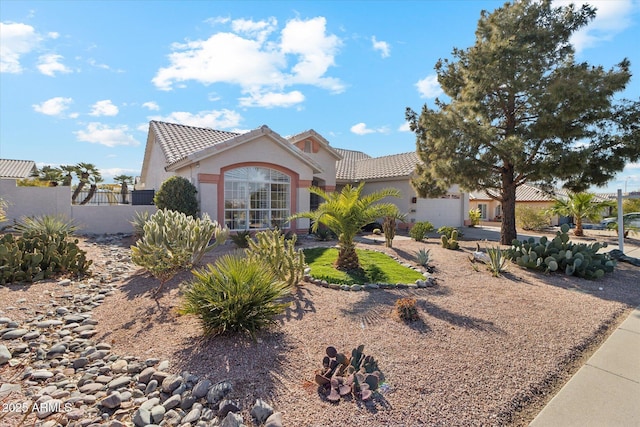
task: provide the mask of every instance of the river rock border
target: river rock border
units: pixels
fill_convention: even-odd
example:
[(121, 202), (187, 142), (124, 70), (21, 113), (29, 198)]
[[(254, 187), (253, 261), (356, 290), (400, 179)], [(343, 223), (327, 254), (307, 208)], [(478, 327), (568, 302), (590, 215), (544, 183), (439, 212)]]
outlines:
[[(421, 269), (411, 264), (404, 262), (398, 257), (390, 255), (383, 251), (375, 249), (364, 249), (371, 251), (381, 253), (391, 258), (404, 267), (409, 268), (422, 274), (425, 279), (419, 279), (412, 283), (370, 283), (361, 285), (357, 284), (352, 285), (344, 284), (330, 283), (325, 280), (315, 278), (310, 275), (311, 270), (308, 266), (304, 272), (303, 280), (310, 283), (323, 287), (336, 290), (349, 291), (364, 291), (362, 290), (372, 291), (378, 289), (413, 289), (435, 287), (437, 284), (435, 277), (429, 272)], [(327, 246), (310, 246), (303, 249), (330, 248)]]
[[(7, 364), (17, 370), (17, 375), (0, 385), (0, 400), (7, 409), (2, 415), (10, 420), (21, 420), (30, 410), (37, 417), (36, 425), (44, 427), (131, 426), (199, 426), (241, 427), (245, 426), (239, 402), (228, 398), (234, 386), (229, 379), (218, 381), (198, 377), (186, 371), (179, 374), (169, 373), (169, 362), (153, 358), (142, 360), (132, 356), (122, 356), (111, 353), (111, 344), (93, 341), (97, 320), (92, 319), (92, 310), (116, 291), (113, 282), (135, 270), (129, 261), (129, 249), (118, 244), (124, 236), (102, 236), (93, 241), (100, 246), (108, 262), (106, 272), (99, 278), (89, 278), (77, 281), (66, 279), (57, 281), (58, 290), (51, 293), (49, 303), (27, 320), (19, 323), (4, 315), (0, 316), (0, 366)], [(259, 397), (249, 411), (255, 423), (271, 427), (282, 427), (282, 414), (276, 411)], [(5, 307), (6, 313), (22, 307)]]

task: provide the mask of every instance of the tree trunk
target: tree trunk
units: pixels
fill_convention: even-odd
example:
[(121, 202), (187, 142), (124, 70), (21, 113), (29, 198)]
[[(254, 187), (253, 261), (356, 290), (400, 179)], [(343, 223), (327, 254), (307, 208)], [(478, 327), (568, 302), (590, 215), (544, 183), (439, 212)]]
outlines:
[(127, 203), (126, 198), (128, 191), (127, 184), (125, 183), (123, 183), (121, 189), (122, 204), (126, 204)]
[(574, 235), (577, 236), (584, 236), (584, 233), (582, 223), (582, 218), (578, 216), (576, 216), (575, 219), (575, 223), (576, 227), (574, 231)]
[(89, 174), (85, 172), (81, 173), (80, 181), (78, 185), (73, 193), (72, 198), (72, 204), (76, 204), (76, 200), (86, 183), (89, 175)]
[(80, 204), (80, 205), (84, 205), (88, 203), (92, 198), (95, 194), (97, 190), (97, 186), (96, 184), (92, 184), (89, 191), (87, 196), (86, 197)]
[(359, 259), (353, 241), (347, 241), (339, 240), (339, 251), (338, 258), (336, 261), (336, 268), (340, 270), (347, 271), (356, 270), (360, 269)]
[(503, 176), (502, 201), (502, 214), (503, 216), (501, 226), (501, 244), (506, 245), (511, 245), (513, 240), (517, 238), (517, 234), (515, 218), (516, 194), (516, 186), (513, 180), (512, 174), (504, 173)]

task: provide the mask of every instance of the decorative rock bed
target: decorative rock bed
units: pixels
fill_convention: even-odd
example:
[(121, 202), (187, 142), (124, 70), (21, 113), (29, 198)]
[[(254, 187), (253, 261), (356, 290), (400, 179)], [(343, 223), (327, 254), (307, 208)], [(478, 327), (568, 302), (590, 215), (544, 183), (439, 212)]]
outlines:
[[(109, 343), (96, 343), (91, 339), (97, 333), (91, 311), (116, 291), (112, 283), (121, 275), (130, 274), (134, 269), (128, 261), (128, 249), (118, 245), (121, 237), (100, 237), (96, 242), (105, 244), (105, 258), (109, 259), (107, 271), (99, 280), (92, 278), (76, 282), (66, 279), (58, 281), (61, 292), (53, 292), (49, 304), (25, 322), (17, 322), (6, 316), (0, 318), (0, 366), (7, 364), (14, 369), (22, 371), (0, 386), (0, 399), (6, 412), (15, 412), (1, 415), (16, 421), (22, 419), (29, 411), (35, 414), (38, 425), (43, 427), (108, 425), (112, 427), (125, 426), (208, 426), (239, 427), (244, 425), (239, 402), (227, 399), (233, 388), (230, 380), (214, 381), (184, 372), (177, 374), (169, 372), (169, 362), (151, 358), (143, 361), (131, 356), (120, 356), (112, 353)], [(254, 423), (271, 427), (282, 427), (282, 416), (258, 397), (250, 412)], [(6, 313), (20, 307), (5, 307)]]

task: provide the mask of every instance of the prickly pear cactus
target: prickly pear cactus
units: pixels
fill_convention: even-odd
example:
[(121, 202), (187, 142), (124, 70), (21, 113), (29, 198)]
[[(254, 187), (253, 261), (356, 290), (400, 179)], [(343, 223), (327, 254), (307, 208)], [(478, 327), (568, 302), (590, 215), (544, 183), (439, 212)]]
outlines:
[(548, 272), (561, 272), (567, 275), (571, 275), (588, 279), (597, 279), (603, 277), (605, 273), (612, 272), (615, 266), (615, 261), (606, 253), (598, 252), (603, 248), (607, 247), (607, 243), (578, 244), (571, 242), (568, 234), (569, 228), (565, 223), (550, 242), (544, 235), (537, 243), (533, 237), (522, 241), (514, 240), (507, 254), (510, 259), (521, 267), (542, 270)]
[(326, 355), (323, 359), (323, 368), (316, 371), (315, 380), (325, 394), (328, 401), (335, 403), (339, 402), (341, 398), (350, 395), (363, 400), (369, 400), (377, 389), (383, 376), (378, 369), (377, 363), (372, 356), (364, 355), (364, 345), (361, 345), (351, 351), (351, 359), (331, 346), (326, 348)]

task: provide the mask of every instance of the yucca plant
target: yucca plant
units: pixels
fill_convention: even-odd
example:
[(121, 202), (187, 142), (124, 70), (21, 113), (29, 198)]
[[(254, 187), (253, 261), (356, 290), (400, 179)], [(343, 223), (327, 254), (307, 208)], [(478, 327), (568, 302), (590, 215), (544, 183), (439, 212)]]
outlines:
[(144, 226), (149, 219), (150, 219), (151, 215), (148, 211), (136, 211), (134, 217), (130, 223), (132, 224), (136, 238), (142, 237), (144, 233)]
[(417, 262), (417, 264), (421, 266), (426, 267), (428, 266), (430, 260), (431, 250), (422, 248), (423, 249), (421, 249), (415, 253)]
[(13, 229), (21, 234), (29, 233), (33, 233), (46, 236), (49, 239), (59, 236), (66, 236), (74, 234), (79, 228), (75, 221), (62, 215), (39, 215), (41, 216), (29, 217), (23, 217), (17, 221), (13, 228)]
[(256, 259), (247, 259), (238, 254), (221, 256), (213, 265), (209, 265), (202, 269), (193, 271), (194, 278), (188, 285), (184, 293), (184, 300), (179, 310), (181, 314), (192, 314), (200, 319), (205, 335), (216, 335), (226, 333), (246, 333), (255, 339), (257, 332), (275, 323), (274, 317), (283, 312), (287, 305), (281, 301), (289, 292), (288, 284), (278, 281), (270, 269), (265, 269), (263, 263)]
[(494, 277), (498, 277), (506, 270), (506, 266), (509, 259), (499, 246), (489, 247), (486, 249), (489, 260), (487, 265), (489, 269)]

